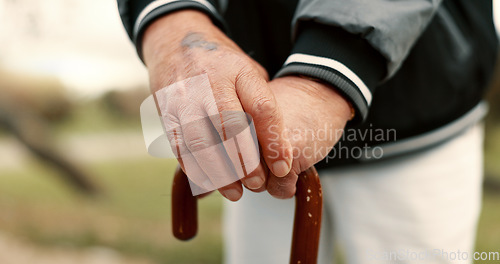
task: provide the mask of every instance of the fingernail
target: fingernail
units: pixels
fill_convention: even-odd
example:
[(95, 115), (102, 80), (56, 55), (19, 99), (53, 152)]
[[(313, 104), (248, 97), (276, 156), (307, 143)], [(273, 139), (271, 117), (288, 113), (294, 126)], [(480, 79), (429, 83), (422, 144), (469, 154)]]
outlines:
[(222, 193), (226, 198), (232, 201), (237, 201), (240, 197), (241, 196), (240, 192), (234, 189), (225, 189), (227, 190), (223, 190)]
[(252, 190), (260, 188), (264, 182), (262, 178), (258, 176), (254, 176), (243, 180), (243, 182), (247, 188), (252, 189)]
[(272, 171), (275, 176), (279, 177), (283, 177), (287, 175), (290, 171), (290, 168), (285, 160), (281, 160), (279, 161), (274, 162), (272, 167), (273, 169)]

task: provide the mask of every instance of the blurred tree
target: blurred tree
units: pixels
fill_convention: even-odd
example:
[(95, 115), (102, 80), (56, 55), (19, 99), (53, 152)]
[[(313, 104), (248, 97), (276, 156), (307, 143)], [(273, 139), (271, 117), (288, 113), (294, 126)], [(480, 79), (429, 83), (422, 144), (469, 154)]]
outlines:
[(141, 104), (145, 98), (149, 95), (148, 91), (150, 91), (148, 87), (139, 86), (135, 88), (123, 91), (113, 90), (109, 91), (103, 95), (102, 100), (103, 104), (107, 109), (111, 113), (117, 118), (126, 119), (139, 119), (140, 114), (138, 110)]
[(62, 85), (56, 78), (42, 77), (18, 76), (0, 71), (0, 91), (2, 95), (0, 98), (0, 127), (12, 134), (32, 153), (37, 157), (60, 171), (62, 179), (78, 190), (87, 194), (92, 194), (97, 193), (98, 189), (95, 184), (90, 181), (86, 172), (69, 159), (70, 153), (60, 153), (56, 148), (50, 133), (50, 121), (54, 122), (63, 118), (68, 114), (70, 107), (70, 103), (64, 94), (64, 90)]

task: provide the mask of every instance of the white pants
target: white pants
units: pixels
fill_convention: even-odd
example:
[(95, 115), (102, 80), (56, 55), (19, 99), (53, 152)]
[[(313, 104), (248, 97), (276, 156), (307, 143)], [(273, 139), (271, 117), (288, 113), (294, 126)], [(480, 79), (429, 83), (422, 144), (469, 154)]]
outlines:
[[(324, 196), (324, 207), (321, 238), (318, 263), (333, 263), (334, 253), (340, 253), (348, 264), (381, 263), (471, 263), (477, 223), (481, 205), (481, 192), (483, 167), (483, 126), (478, 124), (450, 141), (428, 150), (398, 158), (345, 168), (335, 169), (320, 172)], [(227, 264), (280, 264), (289, 262), (294, 206), (294, 199), (278, 200), (265, 193), (256, 194), (246, 190), (241, 201), (234, 203), (226, 202), (224, 221), (225, 243), (225, 260)], [(466, 256), (469, 260), (458, 261)]]

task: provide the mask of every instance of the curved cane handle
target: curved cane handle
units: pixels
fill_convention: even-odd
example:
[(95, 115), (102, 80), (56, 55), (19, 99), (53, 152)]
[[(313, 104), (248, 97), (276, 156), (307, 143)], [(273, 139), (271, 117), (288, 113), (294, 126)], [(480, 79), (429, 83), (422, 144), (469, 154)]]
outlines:
[(185, 241), (191, 239), (196, 235), (198, 227), (197, 216), (197, 197), (192, 195), (187, 176), (180, 167), (177, 167), (174, 177), (172, 188), (172, 230), (174, 235), (177, 239)]
[[(322, 211), (322, 191), (320, 181), (316, 169), (312, 167), (299, 175), (296, 193), (296, 204), (290, 262), (292, 264), (316, 264), (319, 245)], [(181, 240), (188, 240), (194, 237), (197, 232), (197, 198), (192, 196), (187, 177), (182, 170), (178, 167), (175, 173), (172, 191), (172, 221), (173, 233), (175, 237)]]

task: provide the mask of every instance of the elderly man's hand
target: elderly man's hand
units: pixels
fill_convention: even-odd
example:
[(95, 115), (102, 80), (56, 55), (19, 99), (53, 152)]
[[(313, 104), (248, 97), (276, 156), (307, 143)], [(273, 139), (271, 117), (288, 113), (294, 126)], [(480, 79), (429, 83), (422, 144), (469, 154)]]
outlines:
[[(295, 193), (295, 186), (299, 174), (324, 158), (340, 138), (347, 121), (352, 117), (351, 108), (345, 99), (332, 87), (310, 79), (301, 77), (290, 76), (275, 79), (269, 83), (280, 107), (284, 112), (284, 119), (287, 131), (284, 135), (277, 130), (272, 131), (277, 143), (284, 137), (289, 138), (293, 148), (294, 157), (290, 173), (284, 177), (273, 177), (271, 172), (267, 182), (267, 191), (276, 198), (291, 198)], [(272, 144), (271, 149), (279, 153), (280, 144)]]
[[(219, 113), (246, 112), (253, 117), (257, 134), (266, 166), (257, 157), (257, 168), (246, 176), (242, 181), (246, 187), (253, 190), (262, 189), (267, 173), (264, 169), (267, 166), (274, 175), (281, 177), (288, 175), (292, 164), (292, 150), (290, 142), (285, 138), (274, 139), (270, 128), (279, 133), (283, 133), (285, 127), (282, 111), (267, 83), (268, 77), (266, 71), (257, 63), (244, 53), (241, 49), (213, 24), (205, 14), (192, 10), (185, 10), (172, 13), (153, 22), (144, 33), (143, 42), (143, 57), (149, 71), (151, 89), (153, 93), (167, 86), (182, 80), (202, 74), (208, 78), (210, 91), (188, 91), (179, 89), (172, 95), (169, 111), (165, 118), (169, 118), (168, 122), (179, 124), (186, 124), (197, 115), (201, 117), (208, 116), (215, 111)], [(199, 123), (194, 126), (187, 125), (178, 131), (167, 133), (170, 141), (190, 152), (205, 150), (212, 144), (202, 137), (210, 134), (210, 121), (205, 124)], [(199, 155), (193, 157), (193, 162), (199, 164), (200, 170), (216, 169), (223, 158), (212, 155)], [(240, 198), (243, 190), (239, 181), (218, 189), (229, 200), (235, 201)], [(238, 126), (238, 118), (223, 118), (222, 117), (214, 122), (222, 121), (222, 128), (230, 131), (232, 126)], [(277, 151), (269, 148), (276, 143), (281, 147)], [(205, 99), (213, 96), (215, 103)], [(282, 103), (283, 108), (290, 106)], [(270, 180), (273, 184), (280, 181)], [(197, 89), (194, 84), (190, 89)], [(190, 93), (196, 96), (185, 96)]]

